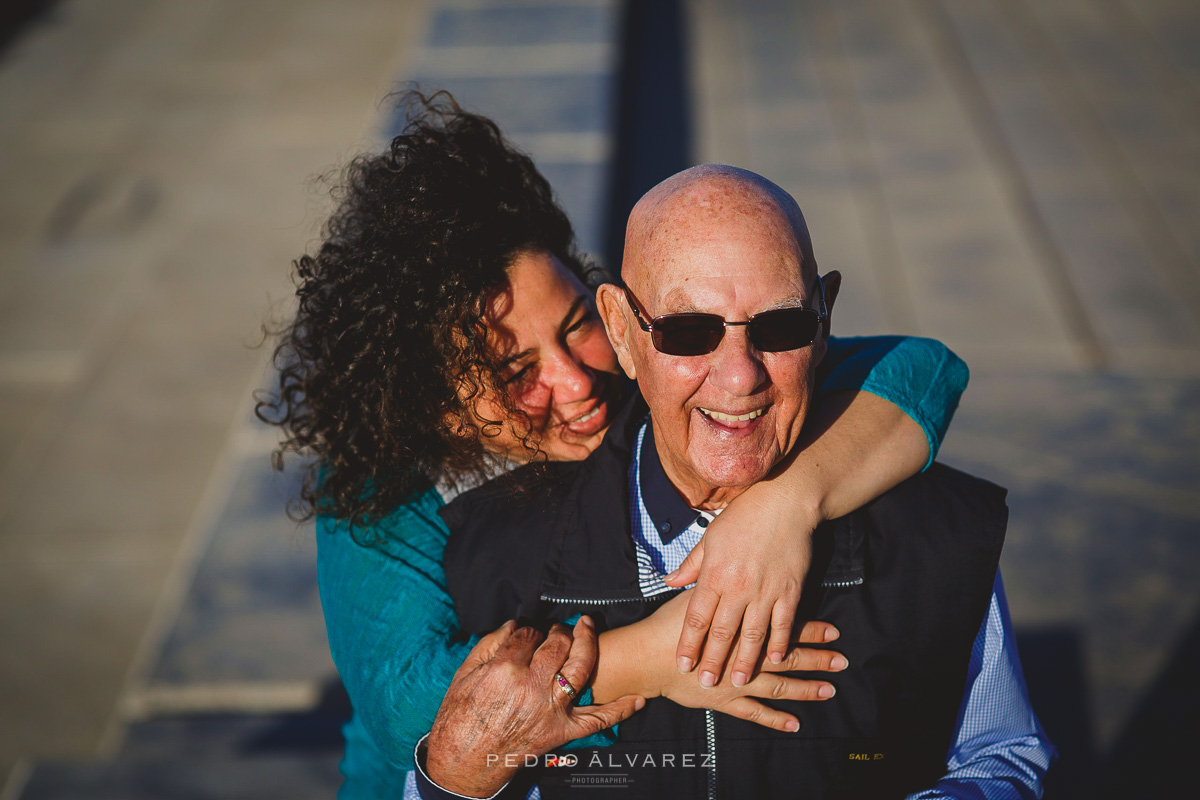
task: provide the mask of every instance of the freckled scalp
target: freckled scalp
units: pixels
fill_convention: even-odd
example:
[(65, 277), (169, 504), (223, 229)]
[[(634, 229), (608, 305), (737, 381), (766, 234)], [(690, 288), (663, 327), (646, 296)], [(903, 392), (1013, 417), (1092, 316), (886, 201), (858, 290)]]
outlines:
[(808, 229), (802, 213), (793, 197), (776, 184), (753, 172), (728, 165), (706, 164), (685, 170), (667, 179), (649, 191), (635, 206), (628, 221), (621, 277), (630, 285), (641, 284), (653, 273), (672, 264), (679, 255), (731, 231), (751, 230), (774, 241), (777, 247), (799, 250), (801, 269), (807, 276), (816, 268)]

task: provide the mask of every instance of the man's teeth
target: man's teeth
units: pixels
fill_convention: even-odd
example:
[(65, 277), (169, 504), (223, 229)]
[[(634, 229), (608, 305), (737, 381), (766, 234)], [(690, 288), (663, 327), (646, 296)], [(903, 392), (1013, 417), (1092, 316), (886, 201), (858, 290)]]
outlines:
[(706, 415), (719, 422), (726, 422), (747, 421), (755, 419), (765, 413), (766, 408), (761, 408), (745, 414), (739, 415), (731, 415), (701, 407), (699, 410)]
[(597, 415), (600, 411), (600, 405), (597, 405), (593, 410), (580, 417), (573, 420), (568, 424), (577, 424), (588, 421)]

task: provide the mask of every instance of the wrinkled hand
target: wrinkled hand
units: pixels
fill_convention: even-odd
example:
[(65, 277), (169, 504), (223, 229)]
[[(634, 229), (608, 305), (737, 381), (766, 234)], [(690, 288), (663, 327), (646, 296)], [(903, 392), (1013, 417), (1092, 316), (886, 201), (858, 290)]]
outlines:
[[(800, 725), (795, 716), (769, 707), (757, 699), (810, 701), (825, 700), (834, 695), (834, 687), (827, 682), (774, 674), (785, 671), (841, 671), (849, 665), (844, 656), (832, 650), (787, 646), (779, 663), (765, 663), (761, 656), (752, 667), (753, 677), (743, 685), (735, 687), (728, 668), (719, 674), (712, 687), (701, 686), (695, 674), (682, 674), (676, 666), (673, 646), (676, 634), (694, 600), (695, 590), (689, 590), (668, 601), (650, 617), (632, 625), (605, 633), (604, 647), (613, 636), (625, 638), (624, 645), (633, 648), (640, 668), (636, 691), (648, 697), (664, 696), (683, 706), (711, 709), (781, 731), (796, 731)], [(804, 644), (826, 644), (837, 639), (839, 631), (827, 622), (809, 621), (794, 640)]]
[(645, 704), (642, 697), (626, 696), (605, 705), (576, 707), (554, 680), (558, 671), (580, 692), (589, 681), (598, 655), (597, 636), (591, 619), (583, 616), (573, 630), (556, 623), (545, 636), (533, 628), (518, 628), (512, 620), (481, 639), (454, 676), (431, 730), (426, 757), (426, 772), (440, 787), (467, 796), (490, 797), (512, 779), (528, 755), (539, 756), (569, 741), (592, 734), (623, 721)]
[(689, 672), (698, 664), (701, 685), (712, 685), (723, 672), (727, 658), (732, 652), (731, 681), (737, 687), (750, 681), (765, 643), (768, 662), (780, 663), (787, 651), (804, 580), (811, 564), (813, 532), (821, 520), (818, 513), (798, 514), (796, 506), (783, 504), (783, 499), (756, 493), (753, 486), (710, 523), (702, 539), (676, 571), (667, 576), (666, 583), (677, 587), (696, 582), (676, 651), (679, 670)]

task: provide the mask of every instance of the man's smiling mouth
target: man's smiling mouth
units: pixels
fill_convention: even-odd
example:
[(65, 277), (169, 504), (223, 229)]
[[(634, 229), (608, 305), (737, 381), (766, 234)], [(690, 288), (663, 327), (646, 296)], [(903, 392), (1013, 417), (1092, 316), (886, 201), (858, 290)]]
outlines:
[(712, 409), (708, 409), (701, 407), (697, 407), (704, 415), (720, 423), (728, 425), (733, 423), (742, 422), (747, 422), (756, 419), (766, 412), (767, 407), (762, 407), (746, 413), (734, 415), (721, 412)]

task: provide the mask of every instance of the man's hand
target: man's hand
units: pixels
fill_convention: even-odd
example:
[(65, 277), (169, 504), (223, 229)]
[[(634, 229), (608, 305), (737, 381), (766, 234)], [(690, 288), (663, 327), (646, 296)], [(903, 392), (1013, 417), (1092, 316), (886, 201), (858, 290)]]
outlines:
[(545, 636), (533, 628), (518, 628), (512, 620), (479, 641), (456, 673), (436, 717), (428, 742), (426, 773), (442, 788), (467, 796), (488, 797), (500, 790), (519, 770), (510, 763), (523, 764), (526, 754), (539, 756), (569, 741), (592, 734), (623, 721), (645, 705), (642, 697), (626, 696), (605, 705), (578, 708), (556, 682), (555, 675), (560, 672), (578, 692), (583, 690), (590, 678), (598, 653), (597, 636), (591, 619), (583, 616), (573, 630), (556, 623)]
[(811, 564), (813, 532), (821, 520), (819, 513), (800, 514), (797, 499), (778, 492), (754, 492), (753, 486), (710, 523), (702, 539), (677, 570), (665, 578), (668, 585), (685, 586), (696, 581), (675, 654), (680, 672), (691, 672), (699, 662), (699, 684), (713, 686), (725, 671), (726, 659), (733, 653), (730, 668), (732, 686), (743, 686), (751, 680), (766, 645), (766, 662), (779, 665), (787, 653), (802, 585)]
[[(784, 671), (840, 671), (849, 665), (843, 655), (831, 650), (788, 646), (783, 659), (777, 664), (758, 659), (751, 671), (762, 671), (743, 686), (734, 686), (728, 668), (722, 672), (712, 687), (702, 687), (694, 674), (680, 674), (674, 660), (674, 644), (693, 594), (692, 590), (671, 599), (649, 617), (631, 625), (605, 632), (600, 639), (606, 665), (593, 685), (593, 696), (597, 701), (617, 694), (634, 692), (647, 697), (664, 696), (681, 705), (696, 708), (708, 708), (781, 731), (796, 731), (800, 725), (795, 716), (769, 707), (755, 698), (807, 701), (825, 700), (834, 695), (834, 687), (827, 682), (772, 674)], [(839, 632), (827, 622), (809, 621), (795, 639), (804, 644), (826, 644), (837, 639)]]

